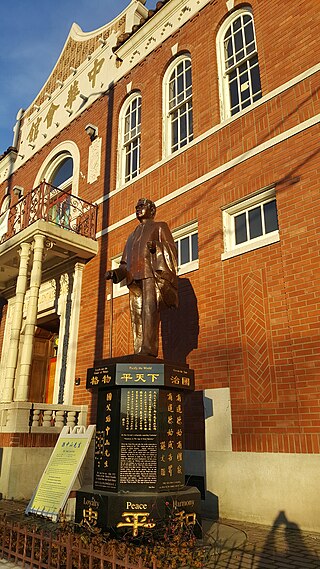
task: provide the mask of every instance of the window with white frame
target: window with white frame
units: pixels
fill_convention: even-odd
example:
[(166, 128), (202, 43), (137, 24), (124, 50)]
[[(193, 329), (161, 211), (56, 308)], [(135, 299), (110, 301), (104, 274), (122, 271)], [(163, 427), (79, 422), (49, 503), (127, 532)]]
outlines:
[(192, 92), (192, 76), (191, 57), (185, 54), (176, 58), (169, 67), (164, 78), (164, 90), (163, 94), (164, 106), (164, 154), (170, 154), (183, 147), (193, 140)]
[[(122, 281), (116, 284), (112, 284), (113, 296), (114, 297), (118, 297), (128, 293), (128, 289), (126, 284), (126, 280), (125, 277)], [(122, 253), (121, 255), (118, 255), (111, 260), (111, 270), (118, 268), (122, 257)]]
[(225, 249), (221, 259), (224, 259), (279, 241), (279, 233), (277, 207), (275, 193), (275, 189), (271, 188), (227, 207), (223, 212), (224, 237)]
[(55, 187), (71, 192), (72, 179), (73, 173), (73, 160), (71, 156), (67, 154), (61, 154), (57, 160), (53, 170), (48, 181)]
[[(195, 221), (173, 231), (173, 237), (177, 247), (178, 259), (178, 275), (193, 271), (199, 268), (198, 249), (198, 223)], [(113, 285), (113, 297), (119, 297), (129, 292), (126, 284), (126, 279), (124, 279), (119, 283)], [(111, 269), (115, 269), (119, 267), (120, 262), (122, 255), (118, 255), (111, 260)], [(110, 294), (108, 298), (110, 299)]]
[(199, 265), (198, 244), (198, 222), (194, 222), (185, 226), (184, 226), (173, 231), (173, 237), (177, 247), (178, 259), (178, 275), (198, 269)]
[(36, 187), (44, 180), (58, 188), (73, 195), (78, 195), (78, 189), (80, 170), (80, 154), (77, 145), (71, 141), (65, 141), (54, 148), (47, 157), (38, 171), (33, 187)]
[(217, 37), (217, 52), (219, 55), (219, 63), (221, 79), (221, 99), (223, 107), (222, 109), (223, 119), (232, 116), (251, 105), (262, 96), (258, 58), (253, 16), (251, 10), (247, 8), (238, 11), (231, 15), (224, 23)]
[(119, 156), (120, 162), (119, 175), (119, 181), (124, 183), (128, 182), (140, 174), (140, 160), (141, 138), (141, 106), (142, 98), (140, 94), (136, 92), (130, 95), (123, 105), (120, 115), (120, 137), (120, 151)]
[(50, 202), (49, 218), (53, 223), (69, 229), (70, 223), (71, 201), (69, 195), (72, 191), (73, 165), (73, 161), (72, 156), (68, 153), (65, 152), (58, 155), (53, 161), (47, 173), (48, 181), (54, 188), (51, 189), (49, 198)]

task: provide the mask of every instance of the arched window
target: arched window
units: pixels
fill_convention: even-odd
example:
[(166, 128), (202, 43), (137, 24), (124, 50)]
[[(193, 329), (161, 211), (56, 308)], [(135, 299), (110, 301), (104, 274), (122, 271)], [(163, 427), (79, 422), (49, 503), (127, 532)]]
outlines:
[(120, 112), (119, 131), (119, 182), (124, 183), (128, 182), (136, 177), (140, 172), (141, 129), (141, 106), (142, 98), (140, 94), (136, 92), (131, 94), (125, 102)]
[(51, 151), (42, 164), (35, 179), (34, 188), (38, 187), (42, 181), (47, 182), (44, 189), (46, 198), (48, 201), (49, 220), (61, 227), (70, 228), (71, 199), (70, 194), (74, 196), (78, 196), (78, 186), (80, 170), (80, 154), (77, 145), (72, 141), (64, 141), (58, 145)]
[(7, 212), (9, 209), (10, 208), (11, 196), (7, 194), (8, 195), (5, 195), (2, 201), (0, 211), (0, 215)]
[(54, 160), (48, 172), (49, 177), (46, 181), (50, 183), (53, 187), (50, 191), (50, 219), (53, 223), (69, 229), (70, 221), (70, 197), (69, 195), (72, 191), (73, 160), (69, 153), (63, 153)]
[(217, 51), (219, 59), (221, 100), (222, 108), (222, 118), (227, 118), (232, 116), (251, 105), (262, 96), (258, 58), (253, 17), (251, 10), (248, 8), (237, 11), (227, 18), (220, 30), (217, 39)]
[(184, 54), (176, 58), (171, 64), (167, 70), (164, 78), (163, 87), (164, 115), (164, 154), (167, 155), (174, 152), (186, 145), (193, 140), (192, 96), (192, 78), (191, 59), (189, 55)]
[(73, 194), (74, 195), (78, 195), (78, 188), (80, 169), (80, 154), (77, 145), (72, 141), (64, 141), (55, 147), (46, 158), (39, 170), (35, 179), (33, 187), (37, 187), (43, 180), (56, 187)]
[(71, 156), (63, 154), (57, 164), (51, 176), (51, 180), (48, 180), (52, 185), (58, 188), (65, 189), (71, 189), (72, 180), (73, 172), (73, 161)]

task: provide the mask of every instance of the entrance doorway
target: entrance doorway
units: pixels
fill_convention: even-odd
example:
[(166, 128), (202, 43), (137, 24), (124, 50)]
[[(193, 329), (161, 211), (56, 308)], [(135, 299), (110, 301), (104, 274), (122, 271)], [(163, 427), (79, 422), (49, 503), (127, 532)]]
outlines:
[(35, 333), (33, 351), (33, 356), (30, 379), (29, 402), (53, 403), (53, 397), (56, 366), (56, 358), (58, 342), (59, 324), (59, 318), (55, 315), (51, 318), (38, 320), (37, 326)]

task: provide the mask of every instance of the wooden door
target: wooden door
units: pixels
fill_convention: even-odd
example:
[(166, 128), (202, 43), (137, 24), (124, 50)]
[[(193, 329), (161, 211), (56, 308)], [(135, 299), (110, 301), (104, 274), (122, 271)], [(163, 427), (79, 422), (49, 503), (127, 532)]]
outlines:
[(31, 402), (41, 402), (52, 403), (54, 383), (55, 371), (54, 342), (55, 334), (50, 331), (37, 327), (35, 332), (32, 364), (30, 377), (29, 400)]

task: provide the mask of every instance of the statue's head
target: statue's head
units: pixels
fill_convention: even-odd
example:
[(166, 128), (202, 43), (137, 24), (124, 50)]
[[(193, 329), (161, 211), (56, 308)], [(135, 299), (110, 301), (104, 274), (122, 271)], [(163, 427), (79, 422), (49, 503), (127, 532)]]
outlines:
[(154, 218), (156, 214), (156, 207), (155, 203), (150, 200), (146, 198), (140, 198), (137, 203), (136, 208), (136, 215), (139, 220), (146, 219)]

